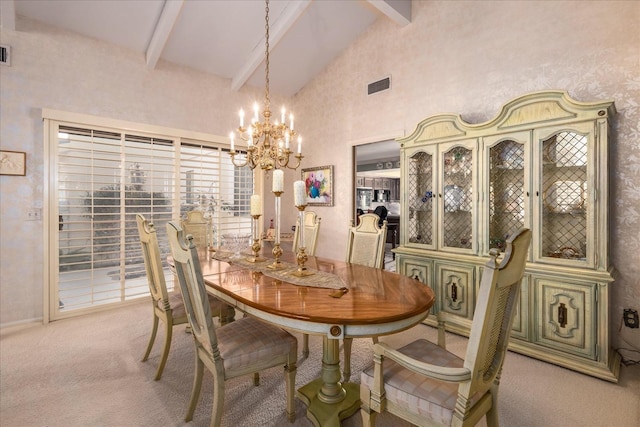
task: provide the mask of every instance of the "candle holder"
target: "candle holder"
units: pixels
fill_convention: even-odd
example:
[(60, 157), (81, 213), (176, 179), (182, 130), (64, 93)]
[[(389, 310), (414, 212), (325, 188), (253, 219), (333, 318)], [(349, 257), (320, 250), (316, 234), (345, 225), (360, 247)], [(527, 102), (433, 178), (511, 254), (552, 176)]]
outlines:
[(265, 258), (260, 256), (259, 255), (261, 248), (260, 238), (259, 231), (259, 219), (261, 215), (252, 215), (253, 221), (253, 243), (251, 247), (253, 254), (253, 256), (247, 258), (247, 261), (254, 263), (259, 262), (265, 261)]
[(290, 274), (300, 277), (309, 276), (315, 273), (311, 271), (305, 266), (305, 264), (309, 258), (305, 252), (306, 248), (305, 239), (305, 231), (304, 212), (307, 205), (300, 205), (295, 207), (299, 208), (298, 209), (299, 219), (299, 237), (298, 241), (299, 243), (296, 255), (297, 265), (298, 263), (298, 269)]
[(275, 198), (275, 214), (276, 218), (275, 231), (275, 241), (272, 253), (274, 257), (274, 262), (266, 266), (271, 269), (280, 269), (284, 267), (283, 263), (280, 261), (283, 251), (280, 246), (280, 212), (281, 196), (284, 191), (273, 191)]

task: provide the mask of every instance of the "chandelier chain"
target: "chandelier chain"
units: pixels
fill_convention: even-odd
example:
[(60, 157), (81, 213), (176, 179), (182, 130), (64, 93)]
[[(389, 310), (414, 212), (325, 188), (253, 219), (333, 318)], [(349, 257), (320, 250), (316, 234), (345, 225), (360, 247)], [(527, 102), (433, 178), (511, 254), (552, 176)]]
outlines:
[(266, 0), (265, 15), (265, 29), (266, 37), (265, 43), (266, 47), (265, 58), (265, 70), (266, 68), (265, 77), (266, 82), (265, 87), (265, 109), (268, 110), (270, 106), (269, 87), (270, 83), (269, 78), (269, 70), (270, 66), (269, 61), (269, 8), (269, 2), (270, 1)]

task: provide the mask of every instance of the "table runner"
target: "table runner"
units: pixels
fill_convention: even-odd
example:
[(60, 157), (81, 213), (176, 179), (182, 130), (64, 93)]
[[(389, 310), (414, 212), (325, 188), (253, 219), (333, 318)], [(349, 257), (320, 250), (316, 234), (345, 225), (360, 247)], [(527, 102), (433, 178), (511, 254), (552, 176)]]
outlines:
[(247, 255), (243, 255), (237, 259), (233, 257), (234, 253), (220, 250), (211, 255), (213, 259), (237, 265), (252, 271), (257, 271), (269, 277), (299, 286), (318, 287), (323, 288), (334, 289), (349, 288), (340, 277), (332, 273), (317, 270), (308, 268), (314, 274), (307, 276), (300, 277), (293, 274), (299, 267), (295, 264), (281, 262), (284, 267), (276, 270), (267, 267), (274, 261), (270, 258), (260, 262), (251, 262), (247, 260)]

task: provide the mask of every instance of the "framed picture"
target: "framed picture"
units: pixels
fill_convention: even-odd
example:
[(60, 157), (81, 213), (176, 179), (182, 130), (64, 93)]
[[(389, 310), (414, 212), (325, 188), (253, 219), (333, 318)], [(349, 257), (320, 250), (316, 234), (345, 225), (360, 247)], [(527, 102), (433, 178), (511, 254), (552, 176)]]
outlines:
[(302, 169), (302, 179), (305, 183), (307, 198), (307, 206), (334, 206), (333, 191), (333, 166), (322, 166), (318, 167)]
[(19, 152), (0, 150), (0, 175), (15, 175), (22, 176), (26, 175), (26, 152)]

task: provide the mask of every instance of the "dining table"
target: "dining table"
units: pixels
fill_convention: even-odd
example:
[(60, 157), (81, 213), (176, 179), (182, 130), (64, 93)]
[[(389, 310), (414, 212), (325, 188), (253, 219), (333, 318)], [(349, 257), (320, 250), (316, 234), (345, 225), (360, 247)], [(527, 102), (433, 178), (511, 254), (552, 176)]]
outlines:
[(391, 271), (319, 257), (309, 256), (303, 266), (296, 265), (296, 255), (286, 251), (275, 269), (273, 259), (266, 258), (252, 263), (252, 257), (236, 257), (219, 251), (200, 256), (200, 262), (205, 285), (208, 292), (241, 312), (292, 331), (323, 337), (321, 377), (297, 389), (296, 396), (307, 405), (307, 417), (317, 426), (329, 427), (340, 425), (341, 420), (354, 414), (360, 406), (359, 384), (341, 381), (339, 349), (341, 339), (378, 337), (399, 332), (417, 325), (427, 317), (435, 299), (432, 289), (419, 281)]

